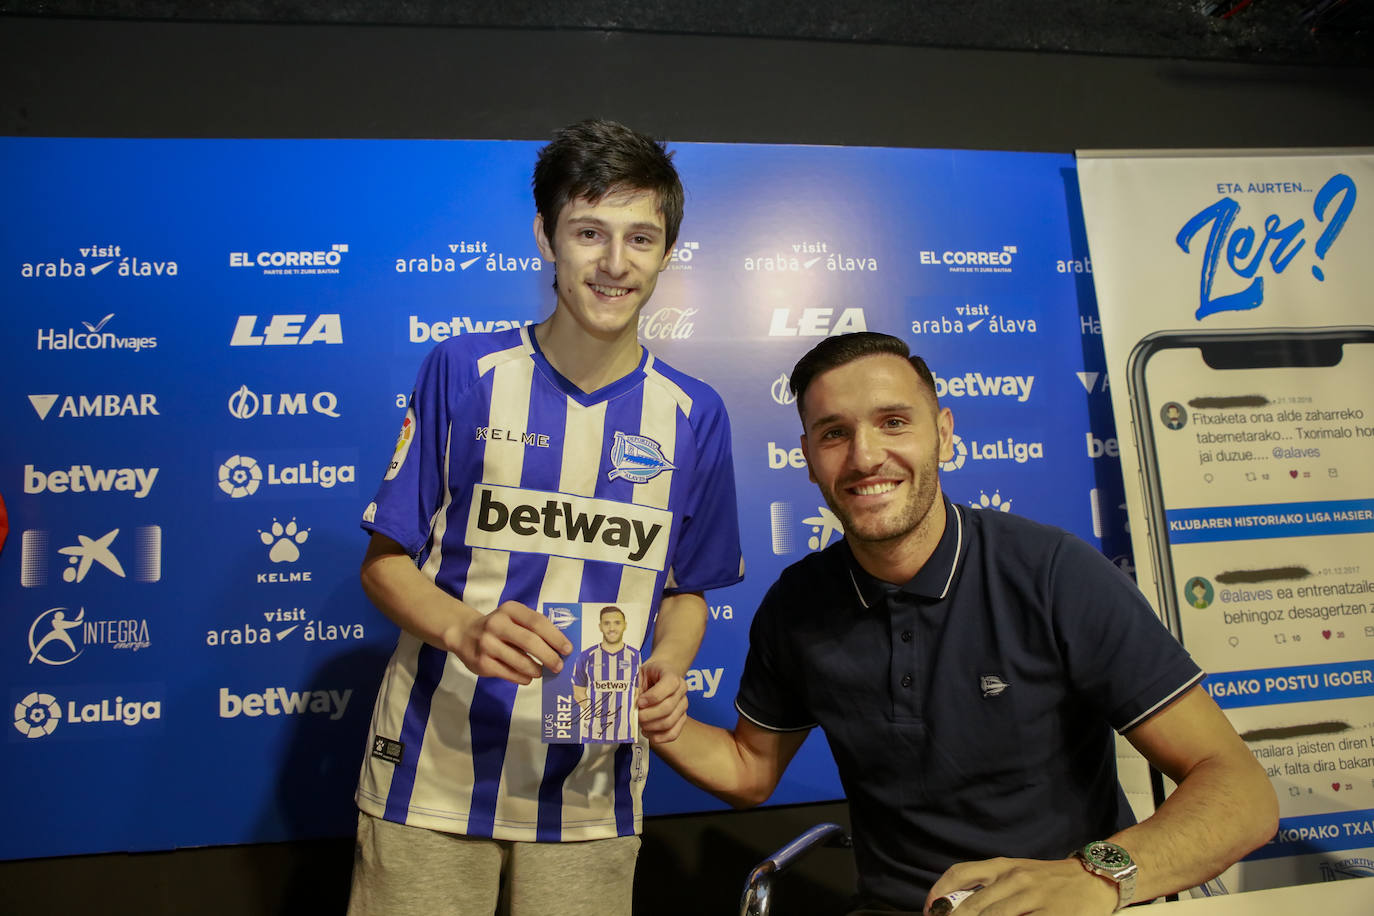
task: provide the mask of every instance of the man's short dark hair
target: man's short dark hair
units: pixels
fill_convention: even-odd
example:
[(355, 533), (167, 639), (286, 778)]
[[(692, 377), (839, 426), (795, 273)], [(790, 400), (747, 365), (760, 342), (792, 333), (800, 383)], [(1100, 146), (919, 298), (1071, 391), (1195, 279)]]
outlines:
[(621, 615), (623, 620), (625, 618), (625, 614), (619, 607), (613, 606), (607, 606), (602, 608), (599, 614), (599, 618), (605, 615), (609, 612), (613, 612)]
[(672, 247), (677, 237), (683, 213), (684, 193), (680, 179), (664, 144), (614, 121), (589, 119), (565, 127), (555, 132), (551, 141), (540, 150), (534, 169), (532, 183), (537, 211), (542, 217), (545, 234), (552, 246), (558, 216), (570, 201), (580, 198), (597, 201), (614, 191), (636, 190), (653, 192), (665, 226), (665, 251)]
[(797, 362), (790, 376), (790, 389), (795, 396), (799, 414), (801, 413), (805, 391), (817, 376), (866, 356), (889, 354), (906, 359), (927, 387), (938, 405), (933, 374), (922, 357), (911, 354), (908, 345), (900, 338), (876, 332), (863, 331), (829, 337), (822, 340)]

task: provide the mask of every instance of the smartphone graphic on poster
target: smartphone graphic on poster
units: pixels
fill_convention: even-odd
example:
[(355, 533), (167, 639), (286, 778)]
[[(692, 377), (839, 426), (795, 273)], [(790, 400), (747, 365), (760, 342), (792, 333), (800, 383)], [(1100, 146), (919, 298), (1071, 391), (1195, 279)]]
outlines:
[(1244, 889), (1308, 882), (1359, 859), (1374, 842), (1346, 828), (1374, 810), (1374, 599), (1374, 327), (1157, 332), (1136, 344), (1126, 368), (1146, 513), (1147, 552), (1155, 572), (1158, 606), (1169, 626), (1208, 675), (1205, 685), (1270, 776), (1280, 803), (1280, 833), (1227, 874)]
[(1172, 630), (1208, 670), (1228, 669), (1233, 639), (1246, 634), (1248, 664), (1292, 664), (1325, 657), (1315, 643), (1310, 654), (1272, 638), (1291, 624), (1363, 616), (1364, 623), (1374, 623), (1374, 616), (1341, 614), (1338, 598), (1369, 597), (1356, 589), (1374, 576), (1374, 524), (1369, 516), (1374, 489), (1374, 327), (1161, 333), (1142, 339), (1128, 360), (1128, 379), (1160, 609)]

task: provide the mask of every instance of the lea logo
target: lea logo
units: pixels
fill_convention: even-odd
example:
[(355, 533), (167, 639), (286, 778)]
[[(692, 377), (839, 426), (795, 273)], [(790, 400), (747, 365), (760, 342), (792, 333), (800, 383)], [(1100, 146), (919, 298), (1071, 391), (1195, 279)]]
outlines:
[(868, 330), (862, 307), (845, 308), (836, 316), (833, 308), (802, 308), (794, 325), (792, 321), (792, 310), (788, 308), (774, 309), (768, 333), (769, 337), (821, 337)]
[(307, 327), (306, 321), (309, 316), (302, 314), (272, 315), (259, 330), (257, 315), (240, 315), (237, 320), (229, 346), (265, 346), (308, 345), (316, 343), (343, 344), (340, 315), (336, 313), (325, 313), (316, 316)]

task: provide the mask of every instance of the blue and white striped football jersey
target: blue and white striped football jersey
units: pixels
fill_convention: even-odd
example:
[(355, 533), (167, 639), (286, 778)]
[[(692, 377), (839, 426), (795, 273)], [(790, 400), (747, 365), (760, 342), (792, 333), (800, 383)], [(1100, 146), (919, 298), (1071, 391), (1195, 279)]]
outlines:
[[(438, 586), (487, 614), (509, 599), (536, 609), (551, 602), (641, 603), (651, 608), (646, 632), (625, 632), (626, 642), (648, 646), (661, 594), (707, 590), (739, 582), (742, 572), (728, 418), (717, 392), (644, 352), (637, 370), (596, 392), (585, 394), (558, 373), (541, 354), (530, 327), (510, 331), (456, 337), (436, 346), (423, 362), (396, 450), (373, 503), (364, 512), (362, 527), (397, 540)], [(541, 695), (538, 682), (522, 687), (503, 680), (476, 677), (456, 658), (402, 632), (374, 706), (370, 741), (356, 798), (361, 810), (393, 821), (461, 834), (522, 841), (586, 840), (638, 833), (648, 746), (636, 744), (543, 744), (540, 739)]]
[(572, 683), (587, 690), (587, 702), (579, 712), (582, 736), (585, 741), (595, 743), (621, 743), (635, 741), (636, 722), (634, 702), (640, 657), (637, 650), (629, 644), (614, 652), (608, 652), (599, 643), (581, 652), (574, 664), (572, 675)]

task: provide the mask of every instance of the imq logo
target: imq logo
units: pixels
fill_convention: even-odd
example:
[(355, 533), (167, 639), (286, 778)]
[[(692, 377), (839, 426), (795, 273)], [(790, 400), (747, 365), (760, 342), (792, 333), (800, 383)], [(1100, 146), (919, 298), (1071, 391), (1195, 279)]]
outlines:
[(305, 392), (287, 393), (258, 393), (242, 384), (228, 399), (228, 408), (230, 415), (238, 419), (250, 419), (260, 416), (301, 416), (312, 412), (337, 419), (340, 415), (337, 410), (339, 398), (331, 391), (322, 391), (309, 394)]
[(775, 403), (784, 406), (790, 406), (796, 402), (796, 396), (792, 393), (789, 375), (784, 372), (777, 379), (773, 381), (770, 387), (770, 394)]

